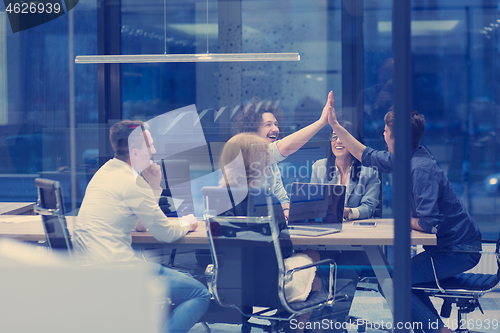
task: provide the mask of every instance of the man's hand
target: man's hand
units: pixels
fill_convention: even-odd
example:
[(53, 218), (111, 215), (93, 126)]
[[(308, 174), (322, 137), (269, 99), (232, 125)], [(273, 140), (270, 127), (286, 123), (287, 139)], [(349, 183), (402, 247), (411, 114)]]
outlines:
[(332, 128), (336, 125), (338, 125), (338, 122), (334, 106), (334, 100), (333, 93), (331, 90), (328, 95), (328, 99), (324, 109), (326, 112), (328, 116), (328, 122)]
[(190, 215), (182, 216), (179, 221), (181, 226), (189, 225), (190, 227), (190, 231), (195, 231), (198, 225), (198, 222), (196, 218), (193, 214), (188, 214)]
[(139, 220), (136, 225), (135, 230), (137, 232), (144, 232), (148, 230), (142, 223), (140, 220)]
[(336, 114), (334, 106), (334, 100), (332, 91), (329, 92), (327, 102), (325, 108), (328, 114), (328, 121), (333, 130), (337, 135), (344, 145), (347, 150), (358, 160), (361, 161), (363, 152), (366, 147), (354, 137), (344, 128), (339, 124)]
[(161, 170), (160, 166), (152, 161), (150, 161), (150, 166), (144, 170), (142, 172), (143, 177), (144, 177), (151, 187), (156, 190), (161, 190), (161, 189), (160, 185), (162, 176), (161, 174)]
[(424, 231), (420, 226), (418, 222), (419, 222), (419, 218), (415, 218), (411, 213), (411, 219), (410, 224), (411, 222), (411, 228), (420, 231)]

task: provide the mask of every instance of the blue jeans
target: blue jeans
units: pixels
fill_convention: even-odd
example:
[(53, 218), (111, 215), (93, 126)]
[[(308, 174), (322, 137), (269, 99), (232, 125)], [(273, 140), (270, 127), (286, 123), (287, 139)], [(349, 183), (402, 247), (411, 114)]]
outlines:
[[(412, 314), (412, 322), (421, 322), (424, 333), (434, 333), (439, 331), (444, 325), (430, 299), (424, 292), (413, 290), (411, 298)], [(445, 279), (468, 270), (476, 266), (480, 259), (480, 254), (465, 254), (437, 253), (433, 258), (437, 276), (439, 280)], [(423, 252), (415, 256), (411, 259), (412, 267), (412, 284), (431, 282), (435, 281), (430, 257), (437, 248), (427, 249)], [(463, 244), (453, 245), (443, 249), (458, 250), (481, 250), (481, 240), (477, 240), (472, 242)], [(414, 330), (417, 332), (422, 330)]]
[(184, 333), (190, 330), (191, 327), (198, 322), (198, 321), (207, 310), (210, 303), (210, 295), (207, 289), (202, 283), (191, 277), (185, 274), (172, 269), (167, 268), (158, 264), (149, 263), (156, 274), (164, 281), (167, 288), (167, 295), (172, 302), (176, 306), (165, 323), (161, 331), (165, 333)]

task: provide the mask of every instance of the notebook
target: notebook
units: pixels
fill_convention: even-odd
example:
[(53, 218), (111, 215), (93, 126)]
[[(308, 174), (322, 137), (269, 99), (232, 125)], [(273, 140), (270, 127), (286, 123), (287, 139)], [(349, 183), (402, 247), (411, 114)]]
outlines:
[(343, 185), (321, 184), (301, 183), (296, 182), (292, 183), (290, 195), (290, 207), (288, 223), (288, 228), (291, 235), (318, 236), (339, 232), (342, 230), (342, 226), (346, 187)]

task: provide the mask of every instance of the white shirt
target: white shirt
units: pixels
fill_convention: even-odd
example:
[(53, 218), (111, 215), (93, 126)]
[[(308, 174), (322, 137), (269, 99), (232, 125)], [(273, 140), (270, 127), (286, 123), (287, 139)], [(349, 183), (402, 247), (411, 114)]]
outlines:
[[(347, 190), (348, 186), (349, 187), (352, 165), (349, 167), (346, 173), (346, 179), (345, 184), (341, 184), (341, 180), (340, 173), (339, 169), (337, 165), (335, 165), (335, 173), (339, 175), (338, 180), (336, 185), (345, 185)], [(346, 219), (351, 220), (360, 218), (359, 217), (359, 210), (356, 208), (349, 207), (348, 204), (349, 197), (346, 194), (345, 199), (345, 207), (351, 209), (351, 214), (348, 215)]]
[(132, 247), (131, 233), (134, 229), (139, 219), (158, 241), (172, 242), (186, 235), (190, 229), (190, 225), (182, 227), (177, 220), (168, 219), (159, 207), (158, 202), (161, 191), (154, 191), (144, 179), (135, 172), (131, 166), (124, 162), (115, 158), (109, 161), (98, 170), (88, 185), (83, 202), (78, 215), (73, 234), (73, 241), (76, 257), (85, 264), (94, 264), (121, 261), (138, 260)]

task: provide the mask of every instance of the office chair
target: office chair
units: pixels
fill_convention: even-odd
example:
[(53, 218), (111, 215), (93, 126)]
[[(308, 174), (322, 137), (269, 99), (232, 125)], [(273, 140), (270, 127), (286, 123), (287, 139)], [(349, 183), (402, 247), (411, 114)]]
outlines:
[[(194, 213), (194, 204), (191, 191), (190, 165), (188, 159), (178, 159), (172, 160), (162, 159), (155, 162), (161, 166), (162, 178), (161, 186), (163, 190), (159, 202), (160, 207), (167, 217), (179, 217)], [(169, 261), (165, 265), (173, 269), (177, 251), (174, 247), (170, 252)], [(172, 204), (174, 198), (183, 201), (177, 206), (173, 207)], [(187, 269), (191, 274), (193, 273), (191, 269)]]
[[(433, 253), (444, 252), (467, 253), (473, 254), (476, 253), (493, 255), (497, 258), (498, 270), (496, 274), (465, 273), (461, 273), (449, 278), (439, 281), (435, 275), (435, 282), (419, 284), (412, 286), (412, 290), (419, 290), (424, 292), (430, 296), (442, 298), (443, 302), (440, 315), (445, 318), (449, 318), (452, 310), (452, 304), (456, 304), (458, 311), (457, 323), (459, 323), (459, 328), (454, 332), (461, 333), (468, 333), (466, 314), (473, 312), (477, 307), (484, 314), (478, 299), (488, 292), (498, 287), (500, 283), (500, 256), (499, 252), (500, 244), (500, 233), (499, 237), (496, 241), (496, 248), (495, 252), (487, 251), (438, 250)], [(482, 241), (485, 243), (494, 243), (495, 241)]]
[[(163, 189), (159, 204), (166, 215), (170, 217), (179, 217), (194, 213), (194, 205), (192, 197), (191, 188), (190, 166), (188, 160), (184, 159), (170, 160), (162, 159), (156, 163), (160, 165), (163, 179), (161, 185)], [(168, 198), (173, 198), (183, 200), (177, 207), (173, 207), (168, 203)]]
[[(202, 192), (205, 203), (205, 219), (210, 250), (213, 264), (208, 266), (206, 272), (209, 290), (215, 302), (202, 320), (209, 322), (221, 322), (242, 324), (241, 332), (249, 332), (252, 327), (257, 327), (269, 332), (273, 332), (290, 325), (284, 325), (301, 314), (326, 307), (333, 307), (336, 300), (336, 264), (332, 258), (299, 267), (286, 271), (282, 250), (280, 244), (286, 231), (280, 232), (279, 227), (275, 221), (275, 213), (271, 197), (258, 194), (246, 188), (231, 188), (229, 192), (226, 187), (203, 187)], [(329, 273), (328, 286), (321, 291), (311, 292), (305, 301), (289, 303), (286, 298), (284, 289), (285, 281), (292, 281), (295, 274), (305, 269), (320, 265), (329, 265)], [(248, 204), (245, 216), (239, 215), (237, 204), (246, 198)], [(266, 325), (248, 322), (250, 318), (267, 319), (271, 325)], [(254, 313), (253, 307), (264, 308)], [(263, 264), (263, 258), (271, 259)], [(218, 216), (225, 212), (225, 216)], [(278, 211), (282, 211), (280, 206)]]
[(62, 189), (60, 182), (48, 179), (36, 178), (34, 182), (38, 192), (38, 198), (37, 202), (34, 206), (35, 213), (41, 215), (49, 249), (65, 251), (71, 256), (72, 245), (66, 223)]

